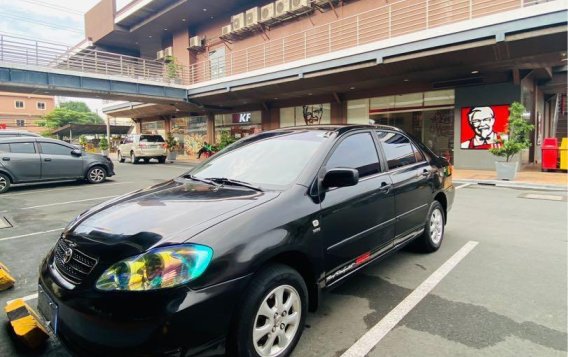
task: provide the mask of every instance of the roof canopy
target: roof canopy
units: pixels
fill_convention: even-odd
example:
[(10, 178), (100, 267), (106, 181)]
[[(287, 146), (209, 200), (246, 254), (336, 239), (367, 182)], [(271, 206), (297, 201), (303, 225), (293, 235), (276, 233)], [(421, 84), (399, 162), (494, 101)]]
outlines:
[[(62, 137), (67, 137), (83, 135), (107, 134), (107, 125), (83, 124), (68, 124), (54, 131), (52, 133)], [(131, 130), (132, 126), (114, 126), (110, 125), (110, 135), (126, 135)]]

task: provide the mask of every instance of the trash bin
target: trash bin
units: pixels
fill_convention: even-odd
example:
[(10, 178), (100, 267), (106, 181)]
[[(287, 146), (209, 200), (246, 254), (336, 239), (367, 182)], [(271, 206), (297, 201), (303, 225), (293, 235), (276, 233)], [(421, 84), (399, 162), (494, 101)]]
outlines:
[(562, 139), (560, 147), (560, 169), (563, 170), (568, 170), (568, 138), (562, 138)]
[(557, 138), (545, 138), (543, 142), (542, 149), (542, 171), (551, 170), (556, 170), (558, 162), (558, 142)]

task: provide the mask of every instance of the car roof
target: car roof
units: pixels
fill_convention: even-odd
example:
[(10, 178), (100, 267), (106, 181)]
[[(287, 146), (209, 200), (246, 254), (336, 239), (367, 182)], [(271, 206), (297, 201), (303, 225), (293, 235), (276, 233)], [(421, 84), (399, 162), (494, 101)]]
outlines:
[(378, 129), (383, 130), (388, 130), (403, 133), (403, 131), (396, 127), (384, 125), (362, 124), (330, 124), (328, 125), (311, 125), (290, 127), (275, 129), (274, 131), (300, 130), (305, 131), (316, 131), (337, 132), (338, 135), (340, 135), (357, 130), (361, 130), (370, 129), (374, 130)]
[(27, 142), (31, 141), (38, 142), (48, 142), (62, 144), (69, 146), (73, 146), (73, 145), (61, 140), (43, 137), (31, 137), (22, 136), (18, 137), (10, 137), (4, 138), (0, 137), (0, 143), (8, 143), (12, 142), (16, 143), (21, 142)]

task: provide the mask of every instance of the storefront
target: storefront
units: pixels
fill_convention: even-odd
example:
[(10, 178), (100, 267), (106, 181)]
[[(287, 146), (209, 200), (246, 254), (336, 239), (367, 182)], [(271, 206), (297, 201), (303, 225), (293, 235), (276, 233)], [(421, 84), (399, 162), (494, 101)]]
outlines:
[(163, 120), (158, 120), (156, 121), (142, 121), (141, 124), (141, 134), (155, 134), (160, 135), (165, 138), (166, 133), (165, 126), (165, 121)]
[(280, 128), (286, 127), (308, 125), (314, 125), (331, 124), (331, 105), (327, 102), (322, 104), (314, 104), (292, 107), (280, 108)]
[(404, 130), (419, 139), (439, 155), (445, 157), (453, 163), (454, 157), (453, 153), (454, 147), (454, 113), (455, 97), (454, 90), (433, 91), (351, 100), (347, 102), (347, 124), (377, 124), (394, 126)]
[(262, 119), (261, 111), (249, 111), (251, 112), (246, 112), (223, 114), (219, 114), (215, 115), (215, 142), (220, 142), (223, 134), (229, 135), (234, 138), (239, 139), (262, 131)]
[(188, 116), (190, 117), (172, 118), (171, 121), (171, 132), (177, 143), (178, 143), (177, 150), (178, 155), (182, 155), (191, 157), (196, 155), (207, 139), (207, 116)]

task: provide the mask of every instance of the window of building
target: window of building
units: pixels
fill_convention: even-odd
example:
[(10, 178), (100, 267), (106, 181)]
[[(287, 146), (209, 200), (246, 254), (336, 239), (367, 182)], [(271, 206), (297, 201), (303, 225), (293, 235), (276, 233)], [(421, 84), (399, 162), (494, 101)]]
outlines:
[(15, 103), (15, 108), (18, 109), (24, 109), (25, 107), (24, 102), (19, 100), (16, 100)]
[(44, 102), (37, 102), (37, 109), (40, 110), (45, 110), (46, 108), (46, 103)]
[(410, 143), (409, 139), (402, 135), (396, 133), (383, 131), (378, 131), (377, 133), (380, 140), (387, 159), (387, 163), (390, 170), (416, 163), (416, 155), (411, 143)]
[(301, 106), (285, 108), (280, 108), (280, 127), (311, 125), (330, 124), (331, 120), (331, 105), (327, 102), (322, 104), (313, 104)]
[(196, 155), (200, 148), (202, 148), (207, 139), (207, 116), (190, 116), (192, 117), (174, 118), (171, 122), (171, 132), (178, 144), (177, 153), (183, 155)]
[(70, 155), (72, 150), (68, 147), (63, 145), (52, 143), (41, 143), (41, 149), (43, 154), (54, 155)]
[(12, 153), (20, 153), (25, 154), (36, 153), (34, 143), (29, 142), (26, 142), (22, 143), (12, 143), (10, 144), (10, 148)]
[(378, 173), (379, 171), (379, 162), (375, 144), (370, 134), (368, 133), (363, 133), (350, 136), (341, 142), (336, 148), (326, 164), (326, 169), (339, 168), (356, 168), (359, 172), (359, 176), (363, 177)]
[(226, 114), (221, 114), (215, 115), (215, 134), (216, 142), (220, 142), (222, 133), (226, 133), (233, 137), (238, 139), (262, 131), (261, 120), (262, 115), (260, 111), (253, 111), (251, 112), (246, 112)]
[(25, 127), (25, 120), (21, 119), (17, 119), (19, 120), (16, 120), (16, 126), (19, 127)]
[(165, 123), (162, 119), (161, 121), (143, 122), (141, 124), (141, 134), (152, 134), (161, 135), (165, 138)]

